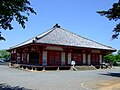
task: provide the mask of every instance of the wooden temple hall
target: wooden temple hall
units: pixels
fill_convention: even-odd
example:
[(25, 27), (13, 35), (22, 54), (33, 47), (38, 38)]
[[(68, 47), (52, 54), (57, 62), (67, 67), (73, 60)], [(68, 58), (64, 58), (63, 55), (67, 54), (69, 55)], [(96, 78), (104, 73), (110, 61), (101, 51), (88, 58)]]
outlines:
[(71, 61), (74, 60), (76, 64), (74, 65), (79, 66), (87, 65), (85, 66), (96, 65), (101, 65), (103, 61), (103, 56), (109, 53), (116, 51), (115, 49), (109, 46), (104, 45), (92, 40), (86, 38), (69, 31), (61, 28), (57, 23), (54, 27), (50, 29), (45, 32), (30, 39), (22, 43), (10, 48), (9, 51), (11, 54), (11, 62), (14, 62), (14, 64), (18, 64), (23, 66), (44, 67), (67, 67), (71, 66)]

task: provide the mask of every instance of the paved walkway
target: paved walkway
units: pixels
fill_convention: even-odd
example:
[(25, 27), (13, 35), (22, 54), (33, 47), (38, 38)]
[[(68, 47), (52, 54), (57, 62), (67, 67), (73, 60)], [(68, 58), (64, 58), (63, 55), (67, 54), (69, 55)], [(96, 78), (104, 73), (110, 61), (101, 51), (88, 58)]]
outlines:
[[(94, 89), (94, 87), (92, 86), (93, 82), (96, 86), (99, 82), (111, 81), (116, 80), (120, 80), (119, 78), (120, 76), (120, 69), (118, 68), (113, 69), (99, 70), (80, 71), (49, 71), (41, 72), (43, 71), (37, 72), (32, 72), (21, 70), (10, 68), (8, 66), (0, 65), (0, 88), (5, 88), (7, 88), (2, 90), (4, 90), (13, 90), (13, 88), (18, 88), (14, 90), (25, 90), (24, 88), (26, 88), (26, 90), (93, 90), (93, 89), (95, 90), (99, 89), (100, 88)], [(1, 90), (3, 89), (0, 89)]]

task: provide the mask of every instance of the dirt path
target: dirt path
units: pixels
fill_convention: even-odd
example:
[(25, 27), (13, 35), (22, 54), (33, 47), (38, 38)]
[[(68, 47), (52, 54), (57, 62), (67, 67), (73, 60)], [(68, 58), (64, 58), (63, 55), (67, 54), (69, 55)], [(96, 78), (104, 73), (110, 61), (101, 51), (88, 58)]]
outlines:
[(91, 82), (84, 84), (86, 85), (83, 85), (91, 90), (120, 90), (120, 80), (112, 80), (110, 81), (105, 81), (93, 82), (95, 83)]
[(116, 80), (112, 81), (109, 81), (102, 84), (107, 84), (100, 89), (102, 90), (120, 90), (120, 80)]

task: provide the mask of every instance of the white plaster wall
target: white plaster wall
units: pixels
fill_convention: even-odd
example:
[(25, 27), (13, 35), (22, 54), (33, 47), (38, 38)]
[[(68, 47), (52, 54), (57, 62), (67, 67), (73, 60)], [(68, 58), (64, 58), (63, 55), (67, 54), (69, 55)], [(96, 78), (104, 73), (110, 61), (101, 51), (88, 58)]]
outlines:
[(83, 64), (86, 64), (86, 54), (83, 54)]
[(61, 54), (61, 65), (65, 65), (65, 53), (63, 51)]
[(23, 52), (22, 54), (22, 62), (23, 60)]
[(88, 56), (88, 65), (90, 65), (91, 64), (90, 53)]
[(100, 55), (100, 64), (102, 64), (102, 55)]
[(29, 63), (29, 54), (27, 54), (27, 63)]
[(14, 49), (13, 53), (16, 53), (16, 49)]
[(68, 64), (71, 64), (71, 53), (68, 53)]
[(48, 65), (47, 64), (47, 51), (43, 51), (42, 64), (44, 66)]

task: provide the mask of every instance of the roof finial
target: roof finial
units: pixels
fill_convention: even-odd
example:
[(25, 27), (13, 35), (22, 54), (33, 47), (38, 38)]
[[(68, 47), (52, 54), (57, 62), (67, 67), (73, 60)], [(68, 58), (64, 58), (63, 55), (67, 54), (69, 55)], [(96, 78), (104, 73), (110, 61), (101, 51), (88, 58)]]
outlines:
[(53, 25), (53, 28), (60, 28), (60, 27), (57, 23), (54, 27)]

